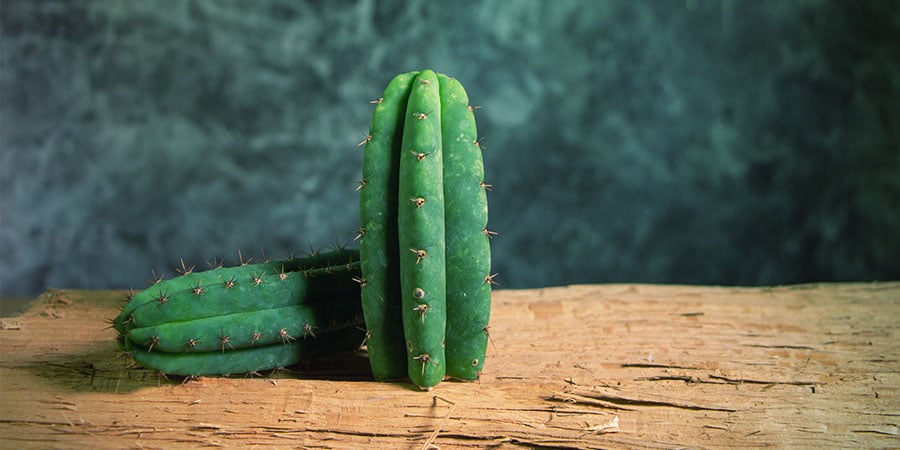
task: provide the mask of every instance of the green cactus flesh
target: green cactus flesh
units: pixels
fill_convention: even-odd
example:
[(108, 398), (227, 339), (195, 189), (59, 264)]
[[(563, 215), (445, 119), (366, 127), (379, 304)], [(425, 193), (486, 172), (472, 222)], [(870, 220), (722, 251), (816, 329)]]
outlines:
[[(446, 375), (467, 380), (476, 379), (484, 364), (491, 296), (490, 255), (483, 163), (473, 113), (462, 85), (454, 79), (427, 70), (398, 75), (388, 85), (374, 112), (363, 163), (364, 182), (361, 186), (360, 213), (363, 227), (360, 249), (365, 286), (361, 290), (370, 343), (379, 334), (377, 346), (368, 350), (375, 377), (383, 380), (385, 372), (397, 377), (404, 362), (410, 379), (418, 386), (428, 388), (438, 383)], [(405, 349), (406, 361), (398, 362), (399, 349)], [(396, 334), (402, 320), (403, 340)]]
[(398, 75), (390, 82), (375, 107), (366, 144), (363, 165), (363, 182), (360, 189), (360, 214), (362, 218), (362, 227), (360, 231), (360, 260), (365, 282), (361, 295), (367, 331), (366, 344), (373, 376), (378, 380), (395, 379), (406, 375), (406, 351), (403, 342), (403, 328), (399, 294), (400, 290), (398, 232), (396, 217), (397, 213), (400, 146), (407, 102), (412, 81), (419, 72), (413, 72)]
[(360, 294), (358, 250), (341, 250), (305, 258), (187, 273), (175, 278), (159, 282), (133, 297), (114, 321), (121, 347), (134, 355), (135, 360), (147, 367), (172, 374), (199, 375), (248, 372), (286, 366), (313, 355), (348, 349), (346, 335), (359, 335), (354, 331), (362, 321), (359, 299)]
[(302, 361), (330, 355), (343, 351), (353, 350), (358, 347), (363, 338), (364, 332), (361, 328), (351, 327), (319, 335), (314, 339), (223, 351), (168, 353), (159, 351), (128, 341), (129, 349), (135, 361), (148, 368), (154, 369), (166, 374), (190, 376), (240, 374), (286, 367)]
[(441, 125), (443, 146), (445, 219), (447, 250), (446, 271), (447, 301), (446, 354), (447, 374), (453, 377), (470, 380), (477, 378), (483, 367), (488, 338), (487, 333), (491, 301), (490, 271), (491, 267), (489, 237), (486, 233), (488, 213), (483, 163), (474, 117), (466, 92), (458, 81), (439, 74), (442, 117)]
[(223, 351), (314, 338), (319, 334), (350, 327), (362, 322), (362, 317), (358, 315), (358, 303), (347, 301), (325, 301), (312, 304), (304, 304), (264, 309), (184, 321), (170, 322), (152, 326), (136, 328), (129, 331), (127, 337), (133, 342), (150, 346), (159, 351), (175, 353), (184, 352)]
[(400, 157), (398, 214), (397, 218), (399, 231), (401, 303), (407, 352), (408, 373), (413, 383), (421, 387), (431, 387), (440, 382), (445, 374), (444, 343), (446, 324), (446, 284), (443, 173), (441, 135), (441, 110), (438, 80), (434, 72), (427, 70), (419, 73), (412, 85), (406, 113)]
[[(290, 302), (296, 301), (290, 297), (286, 298), (270, 291), (279, 285), (271, 283), (277, 280), (281, 282), (282, 274), (301, 273), (345, 264), (359, 259), (359, 251), (354, 249), (342, 249), (330, 252), (316, 253), (311, 256), (257, 264), (243, 264), (232, 267), (220, 267), (204, 272), (195, 272), (191, 270), (183, 270), (184, 274), (171, 279), (159, 281), (148, 288), (133, 295), (121, 312), (113, 321), (113, 325), (120, 335), (135, 326), (135, 310), (148, 305), (154, 305), (160, 308), (167, 305), (174, 295), (194, 296), (193, 300), (216, 297), (210, 293), (230, 288), (237, 288), (241, 292), (245, 292), (244, 288), (255, 285), (267, 288), (266, 294)], [(289, 290), (302, 299), (319, 296), (320, 291), (327, 293), (331, 287), (326, 283), (315, 283), (310, 286), (293, 274), (289, 279)], [(252, 295), (255, 291), (248, 291), (253, 299), (258, 299), (259, 295)], [(277, 307), (277, 303), (267, 304), (262, 306)], [(237, 298), (245, 299), (238, 293)], [(291, 289), (303, 289), (295, 292)]]

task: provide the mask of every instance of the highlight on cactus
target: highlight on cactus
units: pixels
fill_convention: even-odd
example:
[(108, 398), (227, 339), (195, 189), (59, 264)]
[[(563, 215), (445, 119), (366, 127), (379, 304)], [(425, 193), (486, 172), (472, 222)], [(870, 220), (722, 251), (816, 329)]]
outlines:
[(234, 267), (218, 267), (201, 273), (183, 265), (178, 277), (158, 282), (133, 296), (113, 322), (121, 348), (131, 353), (135, 361), (146, 367), (168, 374), (190, 376), (247, 373), (289, 366), (304, 360), (358, 348), (363, 338), (359, 283), (355, 281), (360, 276), (358, 250), (338, 250), (331, 252), (259, 264), (244, 264)]
[(430, 70), (402, 73), (391, 80), (378, 100), (364, 144), (363, 179), (359, 185), (361, 226), (359, 236), (362, 279), (362, 304), (367, 330), (366, 341), (370, 363), (375, 379), (384, 380), (407, 376), (420, 388), (427, 389), (439, 383), (446, 376), (466, 380), (476, 380), (484, 366), (493, 279), (490, 256), (490, 239), (494, 233), (487, 230), (488, 213), (482, 153), (472, 106), (460, 81)]

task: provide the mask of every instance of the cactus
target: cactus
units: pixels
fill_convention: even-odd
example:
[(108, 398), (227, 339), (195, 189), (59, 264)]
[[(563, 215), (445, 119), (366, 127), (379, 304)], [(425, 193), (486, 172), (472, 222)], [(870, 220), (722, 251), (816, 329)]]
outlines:
[(360, 301), (366, 326), (365, 337), (372, 371), (378, 381), (408, 376), (419, 388), (430, 389), (447, 376), (465, 380), (477, 379), (484, 365), (493, 279), (490, 256), (491, 231), (487, 231), (487, 203), (482, 156), (472, 107), (460, 82), (430, 69), (396, 75), (377, 102), (365, 143), (360, 199), (360, 250), (343, 250), (302, 258), (194, 272), (182, 263), (179, 277), (159, 282), (132, 297), (112, 323), (118, 333), (119, 345), (141, 365), (175, 375), (200, 375), (250, 372), (286, 366), (305, 359), (349, 349), (359, 345)]
[(417, 386), (427, 389), (439, 383), (445, 376), (469, 380), (477, 378), (484, 364), (493, 277), (490, 273), (490, 233), (487, 229), (487, 205), (482, 157), (475, 124), (474, 111), (461, 84), (456, 80), (429, 70), (399, 74), (390, 82), (376, 105), (364, 150), (363, 181), (360, 185), (360, 250), (363, 280), (362, 301), (366, 322), (369, 359), (376, 379), (396, 378), (405, 372)]
[(361, 341), (361, 332), (355, 326), (361, 323), (358, 250), (340, 250), (304, 258), (195, 272), (182, 266), (181, 276), (160, 282), (133, 296), (113, 323), (119, 334), (120, 347), (131, 353), (136, 361), (149, 368), (176, 375), (199, 375), (250, 372), (286, 366), (305, 358), (351, 349)]

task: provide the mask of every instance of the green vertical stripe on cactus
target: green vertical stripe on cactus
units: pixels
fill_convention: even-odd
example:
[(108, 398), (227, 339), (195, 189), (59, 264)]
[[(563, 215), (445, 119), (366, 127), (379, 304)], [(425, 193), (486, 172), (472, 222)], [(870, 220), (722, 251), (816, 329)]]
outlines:
[(400, 161), (398, 214), (400, 263), (400, 279), (404, 335), (406, 340), (408, 372), (413, 383), (422, 388), (429, 388), (439, 383), (445, 374), (444, 343), (446, 324), (446, 284), (443, 174), (441, 132), (441, 108), (438, 80), (434, 71), (424, 70), (413, 81), (406, 112)]
[(411, 86), (419, 71), (397, 75), (387, 86), (381, 98), (376, 102), (364, 151), (363, 166), (363, 180), (360, 186), (360, 254), (363, 277), (361, 293), (363, 310), (367, 329), (367, 350), (374, 377), (378, 380), (399, 378), (406, 375), (406, 353), (403, 334), (400, 291), (397, 210), (398, 206), (399, 172), (403, 126)]
[(488, 214), (483, 164), (474, 115), (464, 88), (459, 81), (439, 74), (442, 117), (446, 243), (447, 247), (447, 312), (446, 347), (447, 374), (453, 377), (469, 380), (477, 379), (483, 366), (488, 339), (487, 332), (491, 305), (490, 264), (490, 245), (488, 236), (483, 232), (487, 224)]

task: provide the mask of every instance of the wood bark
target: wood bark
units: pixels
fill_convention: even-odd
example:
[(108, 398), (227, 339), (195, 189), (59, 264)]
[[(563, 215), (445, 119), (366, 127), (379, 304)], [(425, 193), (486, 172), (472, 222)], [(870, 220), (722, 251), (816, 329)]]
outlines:
[(114, 291), (49, 290), (22, 315), (0, 320), (0, 448), (186, 448), (209, 447), (288, 448), (502, 448), (861, 447), (895, 447), (900, 445), (898, 330), (900, 323), (900, 282), (801, 285), (763, 288), (639, 285), (587, 285), (529, 290), (494, 291), (490, 347), (484, 372), (478, 382), (444, 382), (429, 392), (421, 392), (408, 383), (372, 382), (364, 354), (349, 354), (251, 378), (242, 375), (181, 380), (133, 366), (129, 357), (116, 350), (114, 330), (106, 327), (125, 297)]

